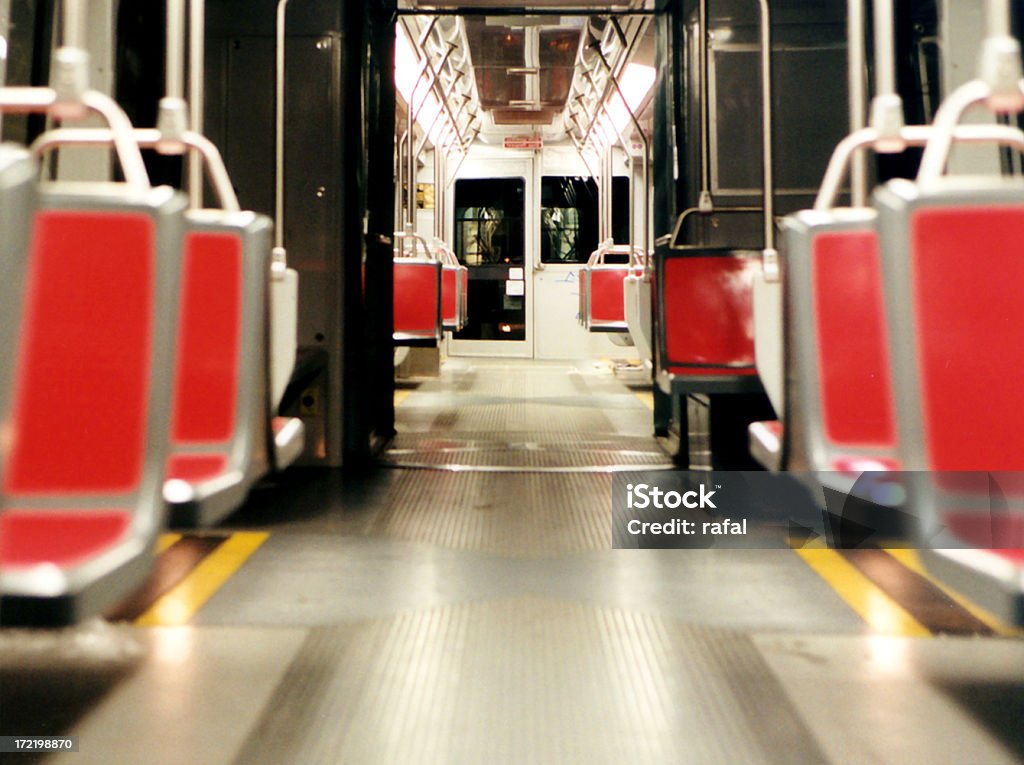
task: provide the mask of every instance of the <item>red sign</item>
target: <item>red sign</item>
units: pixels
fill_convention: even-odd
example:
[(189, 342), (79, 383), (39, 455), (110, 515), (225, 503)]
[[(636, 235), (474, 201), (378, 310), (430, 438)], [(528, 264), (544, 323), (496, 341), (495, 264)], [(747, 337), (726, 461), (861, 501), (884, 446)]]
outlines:
[(504, 149), (535, 150), (539, 150), (543, 148), (543, 142), (540, 136), (520, 136), (516, 137), (504, 137)]

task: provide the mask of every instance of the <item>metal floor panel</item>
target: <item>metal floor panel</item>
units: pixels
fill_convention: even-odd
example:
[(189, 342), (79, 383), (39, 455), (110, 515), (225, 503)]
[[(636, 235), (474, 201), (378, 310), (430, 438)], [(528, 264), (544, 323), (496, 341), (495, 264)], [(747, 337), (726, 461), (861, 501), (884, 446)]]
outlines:
[(445, 372), (442, 378), (422, 383), (404, 399), (398, 410), (396, 426), (399, 433), (383, 458), (390, 464), (408, 467), (457, 467), (473, 469), (574, 470), (629, 467), (633, 464), (663, 469), (672, 465), (651, 434), (652, 425), (650, 411), (630, 390), (607, 373), (585, 372), (574, 366), (546, 366), (468, 365), (464, 362)]
[(663, 616), (694, 625), (741, 631), (864, 635), (868, 628), (796, 555), (782, 550), (693, 550), (594, 551), (548, 557), (514, 557), (400, 540), (327, 533), (310, 528), (301, 533), (274, 533), (238, 574), (207, 603), (194, 620), (200, 625), (319, 626), (386, 617), (402, 611), (433, 608), (449, 604), (532, 595)]
[(357, 762), (434, 763), (532, 762), (541, 763), (821, 763), (826, 761), (810, 733), (803, 727), (777, 682), (748, 638), (735, 633), (684, 626), (657, 617), (534, 597), (526, 597), (415, 611), (384, 620), (313, 631), (280, 685), (235, 765), (287, 762), (317, 764)]
[(385, 455), (386, 462), (399, 467), (431, 467), (460, 466), (470, 468), (566, 469), (607, 468), (641, 466), (656, 469), (670, 469), (671, 463), (652, 438), (611, 435), (582, 437), (562, 431), (504, 431), (489, 432), (449, 432), (441, 437), (433, 433), (397, 435)]
[[(143, 629), (94, 623), (56, 632), (0, 631), (0, 731), (6, 735), (74, 735), (80, 737), (79, 751), (41, 758), (46, 764), (87, 765), (189, 765), (229, 763), (248, 736), (251, 728), (270, 700), (272, 692), (304, 641), (305, 629), (205, 628), (201, 630), (192, 627)], [(33, 756), (16, 756), (12, 762), (32, 762)]]
[(948, 638), (929, 640), (877, 636), (868, 638), (815, 635), (755, 636), (755, 642), (834, 764), (839, 765), (902, 765), (913, 764), (1002, 765), (1024, 762), (1024, 643), (1019, 640)]

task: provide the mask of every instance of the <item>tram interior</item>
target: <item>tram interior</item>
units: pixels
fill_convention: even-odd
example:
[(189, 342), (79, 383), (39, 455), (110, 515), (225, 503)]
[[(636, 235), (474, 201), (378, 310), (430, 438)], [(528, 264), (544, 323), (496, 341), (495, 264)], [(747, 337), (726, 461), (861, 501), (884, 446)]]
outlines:
[[(1024, 509), (1017, 379), (1024, 368), (1017, 246), (1024, 221), (1024, 93), (1018, 3), (956, 0), (529, 0), (521, 8), (494, 0), (0, 0), (0, 436), (0, 760), (31, 763), (763, 763), (1024, 763)], [(637, 484), (688, 488), (723, 536), (696, 544), (620, 512)], [(757, 512), (729, 498), (741, 486)]]

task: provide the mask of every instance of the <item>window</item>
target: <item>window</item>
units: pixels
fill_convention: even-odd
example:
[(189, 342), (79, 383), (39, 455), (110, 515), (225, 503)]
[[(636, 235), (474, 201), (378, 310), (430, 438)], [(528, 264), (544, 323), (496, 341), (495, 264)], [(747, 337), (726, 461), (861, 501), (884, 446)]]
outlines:
[[(541, 262), (546, 263), (585, 263), (598, 245), (598, 206), (597, 185), (592, 178), (557, 176), (543, 176), (541, 187)], [(615, 243), (629, 244), (629, 179), (616, 176), (613, 180), (613, 232)]]

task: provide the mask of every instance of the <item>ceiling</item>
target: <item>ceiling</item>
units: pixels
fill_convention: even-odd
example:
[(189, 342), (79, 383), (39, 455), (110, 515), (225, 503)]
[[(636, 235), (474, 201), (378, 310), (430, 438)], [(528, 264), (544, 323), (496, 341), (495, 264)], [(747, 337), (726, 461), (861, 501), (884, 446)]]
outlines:
[[(427, 46), (436, 65), (442, 66), (447, 45), (457, 52), (448, 58), (462, 62), (462, 76), (468, 60), (473, 78), (461, 77), (473, 85), (473, 103), (479, 110), (479, 132), (485, 142), (508, 134), (543, 133), (548, 141), (566, 138), (567, 101), (572, 94), (574, 111), (578, 106), (581, 91), (589, 87), (593, 101), (594, 85), (592, 76), (605, 74), (594, 58), (594, 50), (601, 50), (620, 74), (627, 60), (653, 66), (653, 33), (641, 15), (623, 15), (622, 30), (631, 43), (626, 47), (616, 43), (624, 34), (614, 34), (606, 18), (616, 15), (614, 10), (636, 10), (644, 8), (644, 3), (599, 6), (582, 0), (534, 0), (527, 8), (542, 10), (532, 15), (521, 7), (511, 11), (507, 0), (478, 0), (474, 2), (412, 1), (403, 6), (408, 10), (424, 11), (423, 15), (404, 16), (411, 37), (431, 31), (440, 38), (441, 30), (445, 32), (444, 44)], [(446, 11), (439, 15), (443, 23), (432, 24), (430, 10)], [(600, 11), (600, 22), (587, 23), (592, 11)], [(601, 81), (601, 92), (610, 92), (610, 86)], [(468, 11), (457, 20), (454, 10)], [(450, 31), (459, 25), (458, 34)]]

